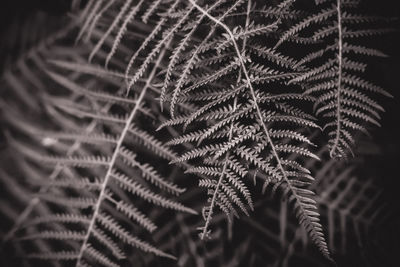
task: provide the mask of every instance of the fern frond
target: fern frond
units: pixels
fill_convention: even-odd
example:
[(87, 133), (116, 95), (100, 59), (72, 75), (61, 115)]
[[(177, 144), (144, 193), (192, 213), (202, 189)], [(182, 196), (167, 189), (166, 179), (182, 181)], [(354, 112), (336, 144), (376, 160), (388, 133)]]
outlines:
[[(296, 36), (313, 32), (313, 38), (319, 40), (321, 44), (317, 46), (316, 51), (311, 53), (299, 61), (303, 64), (310, 66), (306, 72), (298, 77), (294, 78), (291, 82), (300, 84), (305, 90), (305, 94), (311, 94), (318, 98), (315, 104), (318, 115), (325, 117), (329, 120), (325, 125), (329, 139), (329, 145), (332, 157), (346, 157), (346, 151), (351, 151), (352, 146), (348, 141), (355, 133), (354, 129), (363, 127), (364, 123), (370, 123), (380, 126), (376, 119), (381, 108), (365, 91), (386, 96), (391, 96), (385, 90), (366, 81), (362, 76), (368, 66), (366, 63), (352, 59), (356, 53), (365, 56), (386, 56), (382, 52), (354, 43), (354, 38), (388, 33), (391, 29), (368, 28), (369, 21), (376, 22), (377, 18), (361, 15), (353, 15), (352, 10), (354, 2), (351, 6), (346, 1), (339, 0), (335, 1), (323, 1), (318, 4), (322, 6), (333, 4), (321, 12), (310, 15), (307, 19), (297, 22), (291, 29), (287, 30), (278, 42), (277, 47), (290, 36)], [(316, 32), (311, 27), (311, 22), (320, 22), (321, 26), (316, 27)], [(368, 103), (369, 107), (364, 105)]]
[[(306, 243), (307, 236), (327, 259), (331, 259), (317, 207), (325, 202), (327, 210), (329, 246), (336, 247), (333, 213), (344, 206), (349, 208), (339, 212), (341, 223), (352, 217), (366, 221), (367, 206), (357, 215), (352, 214), (355, 204), (370, 187), (369, 183), (360, 185), (360, 193), (351, 186), (358, 181), (332, 171), (333, 160), (324, 160), (325, 150), (314, 152), (324, 139), (315, 137), (314, 128), (326, 131), (331, 157), (344, 157), (353, 151), (358, 131), (368, 134), (369, 124), (378, 126), (383, 108), (373, 95), (392, 96), (382, 88), (370, 82), (364, 77), (370, 67), (366, 57), (386, 57), (384, 53), (361, 43), (367, 38), (391, 32), (384, 27), (391, 19), (360, 15), (353, 12), (359, 0), (317, 0), (312, 3), (297, 4), (294, 0), (273, 1), (270, 5), (257, 0), (182, 1), (178, 0), (153, 1), (89, 0), (80, 14), (70, 14), (79, 24), (75, 47), (70, 47), (69, 39), (54, 41), (23, 58), (0, 81), (8, 91), (0, 102), (1, 116), (7, 142), (6, 154), (11, 155), (12, 164), (0, 173), (0, 181), (7, 196), (18, 199), (13, 207), (0, 203), (0, 210), (11, 223), (2, 244), (10, 244), (35, 264), (47, 259), (59, 267), (72, 262), (77, 266), (119, 266), (126, 261), (152, 266), (154, 256), (178, 260), (177, 265), (207, 265), (209, 259), (223, 267), (241, 264), (256, 265), (260, 260), (250, 234), (225, 257), (221, 223), (226, 219), (229, 241), (232, 237), (235, 219), (265, 203), (256, 199), (250, 186), (259, 187), (261, 194), (283, 192), (284, 205), (265, 217), (279, 223), (279, 233), (265, 228), (264, 223), (245, 218), (239, 224), (250, 226), (281, 244), (280, 251), (262, 243), (268, 254), (281, 255), (275, 265), (286, 266), (298, 242)], [(290, 206), (292, 210), (303, 230), (299, 230), (290, 220), (286, 210)], [(213, 237), (217, 246), (208, 246), (201, 240)], [(201, 227), (192, 216), (202, 209)], [(201, 190), (207, 193), (207, 203), (199, 203)], [(338, 177), (334, 182), (326, 178), (328, 185), (314, 177)], [(354, 195), (355, 202), (346, 202), (349, 191)], [(178, 180), (189, 187), (189, 191), (177, 184)], [(200, 240), (195, 238), (195, 229), (200, 230)], [(152, 254), (131, 252), (137, 249)], [(197, 184), (193, 183), (193, 176), (199, 177)], [(312, 109), (319, 120), (309, 113)], [(377, 210), (372, 217), (381, 216)], [(15, 174), (9, 170), (15, 166)], [(185, 203), (195, 204), (188, 208)], [(332, 188), (320, 191), (325, 186)], [(204, 252), (208, 255), (196, 257)]]
[(101, 224), (119, 238), (126, 243), (134, 246), (142, 250), (147, 252), (151, 252), (157, 255), (174, 259), (172, 255), (165, 253), (146, 243), (133, 236), (127, 231), (120, 226), (112, 217), (106, 214), (102, 213), (98, 215), (99, 224), (100, 223)]
[[(140, 201), (132, 206), (131, 199), (141, 199), (163, 207), (196, 214), (194, 210), (186, 207), (181, 203), (162, 196), (162, 190), (178, 195), (185, 190), (159, 174), (157, 167), (130, 157), (134, 154), (142, 155), (148, 153), (170, 160), (176, 158), (176, 154), (137, 124), (153, 102), (154, 96), (148, 96), (149, 91), (153, 94), (151, 82), (159, 70), (165, 52), (165, 48), (158, 57), (158, 62), (153, 67), (145, 86), (140, 89), (134, 88), (135, 99), (120, 97), (109, 90), (87, 81), (87, 75), (106, 75), (120, 79), (125, 78), (120, 72), (100, 72), (95, 64), (77, 67), (78, 63), (67, 63), (62, 59), (50, 63), (63, 69), (58, 71), (38, 69), (42, 79), (58, 86), (58, 90), (42, 87), (38, 96), (47, 105), (36, 112), (31, 116), (47, 116), (52, 129), (47, 131), (35, 123), (32, 127), (25, 121), (29, 118), (23, 118), (21, 122), (11, 123), (13, 131), (18, 132), (18, 138), (34, 133), (34, 138), (43, 138), (48, 141), (36, 144), (37, 150), (16, 139), (13, 145), (26, 161), (35, 165), (41, 175), (48, 178), (48, 183), (44, 182), (44, 177), (35, 184), (41, 187), (9, 234), (9, 238), (16, 234), (15, 240), (37, 243), (41, 240), (54, 239), (58, 242), (67, 242), (77, 249), (73, 255), (60, 252), (46, 253), (44, 245), (37, 248), (44, 253), (31, 254), (32, 258), (55, 260), (75, 260), (77, 266), (94, 262), (117, 267), (119, 260), (125, 257), (118, 239), (145, 251), (169, 258), (174, 257), (141, 240), (122, 228), (119, 223), (111, 221), (109, 216), (100, 216), (114, 206), (111, 217), (124, 218), (151, 232), (156, 229), (156, 225), (143, 213), (139, 211)], [(64, 215), (53, 215), (40, 216), (30, 224), (26, 222), (30, 215), (49, 205), (57, 207), (54, 211), (65, 211)], [(87, 53), (83, 48), (74, 53), (79, 63)], [(83, 227), (83, 236), (72, 231), (75, 223)], [(36, 226), (49, 226), (51, 230), (41, 232)], [(136, 151), (124, 155), (125, 146)], [(83, 170), (87, 179), (77, 179)], [(158, 187), (161, 191), (153, 191), (152, 185)], [(65, 146), (68, 141), (73, 141), (72, 146)], [(136, 144), (146, 148), (144, 153)], [(111, 58), (109, 62), (114, 64), (115, 59)], [(19, 85), (20, 90), (29, 90)], [(46, 165), (52, 165), (54, 169), (49, 169)], [(109, 135), (103, 132), (107, 127)], [(103, 54), (99, 46), (99, 55)], [(11, 102), (13, 95), (7, 101)], [(14, 120), (9, 115), (7, 119)], [(25, 234), (24, 229), (30, 229)]]
[[(264, 105), (274, 102), (294, 100), (302, 98), (291, 94), (284, 94), (271, 97), (260, 98), (254, 86), (278, 83), (294, 75), (282, 74), (278, 71), (251, 64), (239, 48), (235, 36), (235, 30), (230, 30), (228, 26), (209, 13), (213, 10), (205, 10), (193, 1), (189, 1), (197, 10), (223, 29), (236, 54), (236, 60), (228, 64), (229, 68), (220, 68), (212, 72), (214, 76), (206, 77), (203, 83), (195, 83), (186, 89), (172, 92), (183, 101), (194, 101), (196, 97), (187, 97), (197, 91), (201, 91), (203, 86), (208, 86), (218, 81), (218, 83), (229, 82), (228, 76), (233, 72), (237, 73), (237, 68), (229, 67), (240, 65), (240, 74), (245, 78), (238, 80), (240, 88), (244, 88), (245, 94), (237, 94), (227, 97), (223, 96), (214, 100), (201, 99), (206, 101), (202, 108), (195, 112), (184, 124), (185, 128), (197, 118), (215, 110), (219, 106), (226, 106), (229, 101), (234, 101), (232, 112), (229, 116), (208, 116), (215, 121), (202, 130), (188, 134), (170, 143), (177, 144), (187, 141), (197, 141), (197, 148), (185, 153), (180, 157), (179, 161), (193, 160), (193, 158), (202, 158), (212, 155), (217, 164), (206, 160), (202, 160), (216, 167), (200, 167), (188, 170), (210, 177), (210, 179), (202, 179), (200, 185), (208, 188), (211, 195), (210, 206), (203, 209), (203, 215), (205, 219), (205, 225), (201, 229), (203, 238), (209, 233), (208, 229), (214, 210), (214, 206), (219, 206), (227, 215), (228, 220), (237, 213), (231, 202), (244, 211), (243, 201), (239, 201), (237, 194), (233, 194), (233, 188), (246, 192), (248, 191), (241, 186), (232, 186), (230, 190), (226, 186), (227, 159), (230, 158), (230, 152), (235, 152), (240, 159), (260, 169), (268, 175), (270, 181), (278, 184), (283, 181), (289, 182), (289, 177), (296, 175), (299, 179), (304, 176), (300, 173), (296, 173), (285, 169), (282, 164), (284, 154), (298, 153), (302, 155), (314, 157), (314, 155), (306, 149), (277, 142), (280, 135), (271, 136), (270, 123), (282, 121), (286, 123), (290, 121), (303, 126), (317, 126), (309, 120), (307, 115), (303, 118), (296, 117), (297, 113), (295, 108), (283, 102), (281, 107), (285, 113), (293, 113), (293, 116), (283, 114), (265, 115)], [(316, 224), (312, 223), (314, 214), (306, 210), (307, 205), (300, 198), (296, 198), (296, 207), (301, 207), (299, 215), (301, 222), (310, 232), (314, 236), (322, 236), (322, 229)], [(221, 143), (198, 146), (209, 140), (211, 136), (220, 132), (231, 124), (225, 148)], [(242, 121), (244, 117), (253, 120), (257, 126), (247, 134), (237, 132), (235, 125), (245, 128)], [(327, 247), (323, 237), (314, 239), (322, 252), (328, 257)], [(252, 146), (244, 145), (249, 138), (262, 143), (262, 147), (257, 153)], [(164, 125), (169, 125), (185, 122), (183, 117)], [(190, 72), (186, 72), (184, 78), (177, 81), (180, 86), (184, 86), (184, 81)], [(258, 35), (245, 34), (246, 38), (253, 38)], [(223, 53), (228, 49), (216, 49), (217, 53)], [(254, 33), (264, 34), (265, 32), (254, 29)], [(241, 100), (241, 107), (236, 106), (239, 97)], [(287, 134), (287, 137), (299, 137), (296, 134), (292, 135)], [(291, 187), (293, 194), (297, 193), (295, 188)], [(267, 153), (266, 161), (262, 158), (265, 153)], [(218, 172), (217, 165), (220, 169), (220, 175), (217, 177)], [(276, 56), (272, 57), (272, 61), (276, 60)], [(253, 27), (248, 21), (247, 26)], [(230, 182), (234, 182), (231, 176)], [(255, 72), (257, 77), (252, 76)], [(273, 51), (268, 53), (274, 55)], [(221, 70), (223, 75), (219, 74)], [(211, 39), (210, 35), (206, 36)]]
[(112, 261), (101, 252), (95, 249), (90, 245), (89, 244), (86, 248), (85, 253), (97, 262), (100, 263), (105, 266), (112, 267), (118, 267), (119, 265), (115, 262)]

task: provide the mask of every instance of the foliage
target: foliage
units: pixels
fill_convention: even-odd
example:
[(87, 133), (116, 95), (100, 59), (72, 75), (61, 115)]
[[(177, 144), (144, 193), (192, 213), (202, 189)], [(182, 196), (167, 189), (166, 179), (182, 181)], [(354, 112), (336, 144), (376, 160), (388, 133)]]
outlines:
[[(379, 126), (381, 107), (370, 93), (391, 95), (362, 76), (367, 67), (363, 56), (386, 56), (382, 53), (357, 42), (359, 38), (385, 33), (386, 29), (364, 27), (370, 23), (390, 24), (390, 19), (348, 13), (358, 1), (317, 1), (312, 8), (305, 8), (291, 0), (266, 3), (254, 0), (184, 1), (89, 0), (82, 10), (71, 13), (71, 22), (21, 56), (14, 68), (7, 69), (2, 76), (3, 98), (0, 103), (7, 145), (4, 155), (13, 159), (0, 172), (4, 194), (18, 203), (18, 208), (11, 210), (4, 201), (0, 209), (8, 223), (1, 245), (11, 244), (24, 265), (49, 263), (60, 267), (74, 261), (76, 266), (124, 266), (134, 262), (146, 266), (160, 261), (187, 267), (194, 258), (196, 267), (217, 262), (222, 266), (239, 266), (251, 253), (257, 253), (249, 260), (255, 264), (261, 254), (251, 251), (251, 237), (236, 243), (238, 253), (217, 257), (226, 244), (216, 236), (224, 235), (221, 224), (226, 218), (229, 237), (235, 238), (235, 218), (243, 212), (245, 223), (264, 232), (269, 232), (250, 214), (265, 205), (266, 196), (285, 200), (278, 210), (263, 211), (280, 229), (271, 242), (280, 242), (279, 250), (274, 266), (287, 264), (297, 252), (293, 245), (300, 239), (305, 246), (308, 237), (325, 258), (325, 265), (332, 261), (330, 253), (345, 249), (347, 219), (356, 224), (354, 234), (361, 236), (358, 225), (373, 225), (379, 214), (369, 217), (367, 208), (356, 215), (351, 211), (370, 185), (351, 175), (351, 167), (328, 157), (320, 130), (327, 130), (329, 151), (332, 158), (347, 156), (356, 142), (357, 130), (367, 133), (368, 122)], [(341, 246), (336, 246), (336, 217), (340, 222)], [(327, 225), (321, 224), (319, 207), (326, 207)], [(288, 207), (302, 228), (298, 228), (287, 213)], [(208, 196), (207, 203), (200, 202), (203, 191), (205, 187)], [(192, 223), (197, 214), (201, 214), (203, 223)], [(295, 234), (289, 241), (285, 232), (294, 230)], [(361, 185), (360, 193), (355, 193), (352, 184)], [(168, 259), (156, 259), (145, 252)], [(198, 247), (207, 253), (199, 256)], [(73, 8), (80, 6), (79, 1), (74, 1)], [(371, 208), (381, 206), (370, 201)], [(264, 249), (271, 251), (269, 241)], [(259, 190), (264, 194), (255, 198)]]

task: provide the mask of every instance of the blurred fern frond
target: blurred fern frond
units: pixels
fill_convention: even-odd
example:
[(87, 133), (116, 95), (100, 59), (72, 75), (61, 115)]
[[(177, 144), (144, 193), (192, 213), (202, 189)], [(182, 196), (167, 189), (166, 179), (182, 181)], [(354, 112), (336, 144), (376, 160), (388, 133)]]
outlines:
[[(131, 200), (137, 198), (138, 206), (141, 198), (148, 203), (167, 208), (196, 214), (195, 211), (164, 195), (163, 191), (177, 196), (185, 190), (167, 180), (153, 164), (146, 163), (142, 158), (149, 157), (158, 157), (162, 160), (170, 160), (177, 156), (172, 150), (166, 147), (137, 123), (142, 119), (151, 119), (155, 116), (151, 110), (151, 80), (132, 90), (132, 97), (117, 96), (119, 87), (114, 86), (112, 73), (94, 83), (89, 79), (90, 75), (82, 71), (69, 70), (67, 64), (62, 61), (44, 62), (44, 58), (71, 59), (84, 63), (84, 57), (88, 50), (73, 48), (68, 51), (65, 47), (53, 45), (23, 62), (38, 66), (37, 73), (32, 74), (24, 69), (19, 69), (5, 75), (18, 75), (17, 79), (5, 79), (6, 86), (13, 86), (13, 92), (2, 103), (3, 109), (7, 109), (4, 119), (9, 126), (8, 136), (10, 149), (18, 151), (20, 159), (27, 168), (22, 170), (25, 174), (38, 179), (30, 182), (40, 187), (5, 239), (29, 244), (39, 250), (28, 254), (28, 258), (66, 261), (75, 259), (78, 265), (93, 262), (116, 266), (118, 261), (126, 257), (117, 241), (121, 240), (128, 245), (162, 256), (175, 258), (169, 254), (161, 251), (130, 232), (132, 225), (139, 225), (151, 233), (158, 227)], [(26, 99), (28, 106), (16, 106), (15, 99), (28, 94), (27, 88), (33, 74), (40, 79), (36, 89), (37, 105), (30, 99)], [(38, 240), (59, 240), (68, 244), (69, 248), (60, 245), (61, 251), (35, 245)], [(37, 212), (31, 211), (42, 208), (49, 206), (52, 212), (34, 217), (37, 223), (25, 225)], [(30, 116), (25, 117), (19, 116), (26, 107), (32, 108)], [(41, 118), (48, 117), (48, 128), (44, 131)], [(160, 69), (157, 63), (150, 74), (153, 78)], [(48, 70), (53, 66), (63, 66), (57, 69)], [(95, 68), (94, 64), (86, 67)]]

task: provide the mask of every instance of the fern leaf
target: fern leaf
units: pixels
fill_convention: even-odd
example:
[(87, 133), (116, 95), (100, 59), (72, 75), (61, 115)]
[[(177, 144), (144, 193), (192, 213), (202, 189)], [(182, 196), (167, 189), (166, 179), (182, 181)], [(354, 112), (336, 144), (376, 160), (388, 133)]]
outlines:
[[(327, 122), (325, 128), (330, 139), (329, 144), (332, 157), (346, 157), (346, 151), (351, 152), (351, 146), (345, 139), (352, 140), (351, 135), (355, 134), (355, 129), (361, 129), (364, 133), (363, 123), (369, 123), (379, 126), (378, 120), (379, 116), (378, 111), (382, 111), (382, 107), (370, 97), (370, 93), (380, 94), (390, 96), (385, 90), (368, 82), (361, 76), (369, 66), (352, 58), (356, 54), (367, 56), (386, 56), (382, 52), (359, 44), (355, 44), (353, 39), (361, 37), (388, 33), (390, 29), (369, 28), (365, 25), (370, 21), (376, 21), (377, 18), (372, 18), (362, 15), (352, 15), (350, 6), (356, 5), (355, 1), (352, 5), (345, 1), (337, 0), (333, 6), (315, 14), (310, 15), (307, 19), (298, 22), (284, 34), (278, 43), (278, 46), (290, 36), (298, 35), (310, 28), (312, 22), (320, 22), (324, 24), (317, 28), (313, 36), (320, 41), (323, 47), (307, 55), (298, 62), (302, 65), (306, 64), (312, 67), (303, 74), (291, 80), (291, 82), (300, 84), (305, 90), (305, 94), (310, 94), (319, 97), (315, 103), (317, 114), (335, 123)], [(319, 5), (324, 6), (333, 1), (320, 1)], [(372, 106), (366, 108), (365, 104)]]

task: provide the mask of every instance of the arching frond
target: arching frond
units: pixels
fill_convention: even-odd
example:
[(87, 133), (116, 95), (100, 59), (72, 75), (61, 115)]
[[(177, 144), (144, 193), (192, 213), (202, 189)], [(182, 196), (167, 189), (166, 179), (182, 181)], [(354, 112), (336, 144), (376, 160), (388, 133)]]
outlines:
[[(314, 51), (300, 60), (304, 66), (309, 68), (304, 74), (291, 80), (291, 82), (300, 84), (304, 89), (306, 94), (317, 96), (316, 113), (320, 116), (328, 120), (324, 127), (329, 137), (329, 145), (332, 157), (345, 157), (352, 152), (353, 142), (351, 137), (367, 123), (371, 123), (379, 126), (377, 119), (377, 113), (382, 110), (381, 106), (373, 101), (371, 93), (390, 96), (385, 90), (365, 80), (366, 63), (359, 61), (363, 58), (357, 55), (383, 57), (387, 56), (378, 50), (361, 46), (358, 38), (386, 33), (385, 19), (377, 17), (372, 18), (368, 16), (356, 14), (355, 5), (348, 5), (347, 1), (339, 0), (335, 1), (323, 1), (318, 4), (324, 8), (321, 12), (313, 14), (305, 19), (299, 21), (282, 35), (276, 46), (280, 45), (291, 36), (299, 37), (306, 35), (310, 38), (319, 41)], [(318, 29), (314, 31), (315, 24)], [(376, 23), (376, 26), (371, 23)]]

